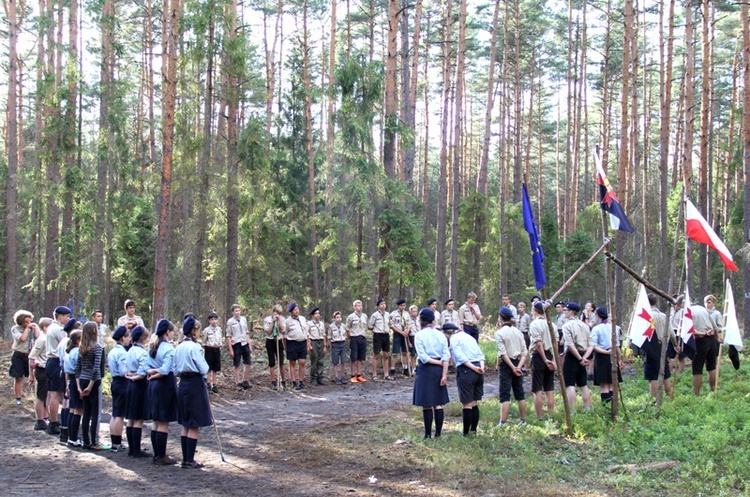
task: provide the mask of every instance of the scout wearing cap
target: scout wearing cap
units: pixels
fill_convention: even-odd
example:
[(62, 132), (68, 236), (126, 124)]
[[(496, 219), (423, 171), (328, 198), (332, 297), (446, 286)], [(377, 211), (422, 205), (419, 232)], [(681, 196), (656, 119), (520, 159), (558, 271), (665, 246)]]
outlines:
[(418, 360), (416, 379), (414, 383), (413, 398), (413, 405), (423, 407), (424, 438), (432, 438), (432, 422), (435, 421), (435, 437), (440, 437), (444, 420), (443, 406), (449, 402), (447, 386), (447, 376), (450, 357), (450, 351), (445, 335), (434, 327), (435, 313), (431, 308), (424, 308), (419, 312), (419, 317), (422, 328), (415, 338), (415, 344)]
[(581, 307), (577, 302), (567, 302), (565, 306), (566, 321), (563, 327), (563, 333), (565, 344), (565, 355), (563, 367), (564, 380), (566, 384), (569, 403), (573, 409), (576, 403), (575, 386), (579, 387), (585, 408), (589, 411), (591, 403), (590, 394), (587, 384), (587, 366), (590, 364), (593, 352), (593, 347), (589, 327), (578, 318)]

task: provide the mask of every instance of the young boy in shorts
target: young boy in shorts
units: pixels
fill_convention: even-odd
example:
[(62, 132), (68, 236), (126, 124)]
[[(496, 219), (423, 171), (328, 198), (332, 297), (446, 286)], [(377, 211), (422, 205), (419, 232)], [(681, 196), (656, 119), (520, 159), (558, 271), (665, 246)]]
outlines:
[(201, 334), (204, 350), (204, 356), (209, 368), (207, 378), (209, 391), (213, 393), (218, 393), (218, 389), (216, 382), (217, 372), (221, 371), (221, 350), (223, 343), (222, 329), (218, 325), (218, 315), (214, 312), (210, 312), (208, 315), (209, 326), (203, 329)]
[[(250, 388), (248, 380), (251, 362), (252, 347), (248, 339), (248, 326), (246, 318), (241, 313), (241, 307), (237, 304), (232, 304), (231, 309), (232, 317), (228, 318), (226, 330), (226, 337), (230, 354), (233, 360), (234, 376), (237, 388), (240, 390), (246, 390)], [(241, 361), (245, 366), (242, 375), (240, 375), (240, 365)]]
[(348, 358), (346, 354), (346, 330), (342, 322), (342, 315), (339, 311), (335, 311), (333, 315), (334, 321), (329, 325), (328, 332), (328, 339), (331, 345), (332, 353), (332, 359), (334, 379), (334, 384), (339, 385), (345, 384), (344, 375), (344, 363), (348, 362)]
[(46, 363), (47, 359), (46, 344), (46, 334), (47, 328), (52, 321), (50, 318), (45, 317), (40, 319), (38, 326), (40, 330), (40, 334), (29, 354), (30, 382), (32, 385), (36, 381), (36, 398), (34, 403), (36, 416), (36, 422), (34, 426), (34, 430), (43, 431), (47, 429), (48, 413), (46, 401), (47, 401), (47, 384)]

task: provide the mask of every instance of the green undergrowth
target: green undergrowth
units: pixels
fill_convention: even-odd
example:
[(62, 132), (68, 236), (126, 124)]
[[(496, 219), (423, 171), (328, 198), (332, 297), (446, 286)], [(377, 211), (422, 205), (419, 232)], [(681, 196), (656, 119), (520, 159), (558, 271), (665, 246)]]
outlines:
[[(660, 411), (649, 396), (646, 380), (627, 378), (621, 388), (625, 406), (616, 422), (611, 422), (611, 410), (599, 403), (598, 388), (592, 387), (593, 408), (589, 413), (584, 410), (579, 396), (577, 411), (572, 417), (574, 437), (566, 436), (561, 397), (556, 393), (557, 412), (543, 421), (537, 420), (529, 397), (526, 425), (515, 425), (519, 416), (516, 402), (512, 401), (509, 424), (498, 429), (499, 403), (497, 397), (480, 402), (481, 419), (477, 436), (464, 438), (461, 434), (461, 406), (455, 400), (446, 406), (446, 422), (441, 440), (422, 440), (421, 410), (413, 407), (407, 424), (388, 419), (367, 425), (372, 436), (364, 435), (377, 453), (381, 465), (384, 457), (400, 458), (400, 452), (386, 449), (392, 440), (382, 438), (383, 429), (409, 440), (409, 456), (419, 468), (459, 492), (463, 485), (480, 490), (479, 495), (505, 494), (524, 489), (545, 495), (575, 494), (596, 495), (750, 495), (750, 371), (745, 367), (737, 372), (727, 364), (722, 367), (718, 391), (710, 394), (705, 379), (703, 395), (696, 398), (692, 393), (692, 379), (689, 369), (678, 378), (674, 401), (666, 397)], [(679, 461), (672, 469), (610, 470), (613, 465), (630, 464), (640, 465), (668, 461)]]

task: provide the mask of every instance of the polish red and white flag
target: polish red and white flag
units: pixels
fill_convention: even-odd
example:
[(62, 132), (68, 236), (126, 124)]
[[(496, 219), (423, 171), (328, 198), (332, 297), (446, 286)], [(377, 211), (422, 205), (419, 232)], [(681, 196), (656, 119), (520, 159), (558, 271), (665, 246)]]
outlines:
[(707, 245), (717, 252), (726, 268), (732, 271), (739, 271), (729, 250), (723, 242), (714, 231), (706, 220), (690, 200), (686, 198), (686, 236), (693, 240)]

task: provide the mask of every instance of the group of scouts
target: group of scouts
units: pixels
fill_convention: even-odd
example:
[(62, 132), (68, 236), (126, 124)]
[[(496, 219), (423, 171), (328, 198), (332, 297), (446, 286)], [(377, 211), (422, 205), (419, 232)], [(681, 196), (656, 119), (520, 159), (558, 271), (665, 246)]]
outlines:
[[(218, 325), (218, 314), (208, 313), (209, 325), (203, 329), (192, 313), (185, 314), (179, 339), (172, 323), (162, 318), (151, 335), (135, 312), (135, 303), (129, 299), (110, 339), (115, 343), (105, 360), (106, 330), (99, 310), (84, 325), (72, 318), (70, 308), (57, 306), (52, 318), (41, 318), (37, 324), (29, 311), (16, 311), (12, 331), (14, 342), (10, 369), (17, 405), (21, 405), (23, 377), (36, 384), (36, 429), (56, 435), (72, 449), (104, 450), (98, 439), (98, 423), (101, 406), (101, 382), (106, 361), (112, 378), (111, 452), (125, 451), (133, 458), (150, 457), (157, 466), (177, 463), (166, 452), (169, 424), (177, 420), (181, 426), (182, 468), (202, 468), (194, 459), (200, 428), (213, 425), (208, 393), (218, 393), (216, 375), (221, 369), (221, 350), (226, 342), (233, 365), (236, 388), (247, 390), (252, 351), (247, 321), (238, 305), (233, 305), (224, 333)], [(440, 437), (444, 419), (443, 406), (448, 403), (447, 376), (454, 363), (465, 436), (476, 432), (479, 420), (478, 402), (483, 396), (485, 357), (478, 344), (481, 312), (472, 291), (458, 311), (452, 298), (447, 300), (441, 313), (434, 298), (422, 309), (398, 299), (395, 310), (387, 313), (385, 299), (378, 299), (376, 311), (368, 318), (359, 299), (353, 302), (353, 311), (345, 320), (337, 310), (328, 326), (321, 319), (320, 308), (314, 307), (303, 317), (299, 306), (291, 301), (284, 318), (282, 305), (275, 304), (263, 324), (272, 388), (287, 390), (284, 356), (288, 361), (292, 389), (305, 389), (305, 365), (309, 354), (311, 384), (324, 385), (324, 357), (330, 349), (335, 385), (366, 382), (362, 369), (367, 356), (367, 331), (372, 332), (372, 379), (377, 381), (381, 364), (384, 380), (394, 380), (399, 357), (404, 377), (416, 375), (412, 403), (423, 408), (424, 438)], [(533, 296), (530, 315), (522, 301), (515, 308), (508, 295), (503, 295), (494, 338), (498, 349), (501, 426), (508, 422), (511, 393), (518, 403), (519, 425), (527, 422), (523, 378), (530, 363), (535, 412), (539, 419), (554, 409), (554, 377), (557, 367), (545, 311), (552, 303)], [(599, 386), (602, 403), (612, 401), (612, 341), (607, 309), (588, 301), (583, 308), (576, 302), (558, 302), (556, 325), (569, 404), (575, 409), (577, 387), (587, 411), (592, 406), (588, 380)], [(692, 361), (694, 392), (699, 396), (704, 365), (712, 391), (716, 386), (716, 372), (722, 314), (715, 308), (716, 298), (710, 295), (704, 299), (705, 306), (691, 305), (697, 349)], [(684, 312), (682, 296), (676, 298), (671, 321), (656, 308), (656, 296), (649, 295), (658, 347), (640, 351), (644, 360), (644, 375), (655, 395), (659, 373), (661, 341), (669, 339), (669, 354), (676, 368), (684, 368), (684, 355), (675, 336)], [(152, 454), (140, 449), (144, 420), (153, 420), (151, 432)], [(671, 395), (669, 360), (664, 368), (665, 390)], [(621, 330), (617, 326), (615, 347), (620, 347)], [(349, 381), (345, 380), (345, 362), (350, 362)], [(129, 445), (121, 444), (124, 430)]]
[[(56, 436), (71, 449), (100, 451), (108, 449), (98, 441), (98, 424), (101, 407), (101, 385), (107, 363), (112, 379), (111, 385), (112, 407), (110, 426), (111, 452), (125, 452), (133, 458), (151, 458), (155, 465), (172, 465), (177, 461), (166, 454), (169, 423), (176, 421), (181, 425), (182, 468), (200, 468), (204, 465), (194, 460), (200, 428), (213, 425), (205, 377), (209, 370), (202, 346), (198, 342), (202, 325), (190, 314), (186, 315), (181, 330), (181, 339), (176, 348), (172, 343), (176, 338), (175, 326), (166, 319), (159, 320), (152, 335), (145, 327), (141, 318), (134, 313), (135, 303), (129, 300), (125, 303), (126, 314), (120, 318), (110, 339), (115, 343), (105, 358), (105, 328), (101, 323), (101, 313), (97, 310), (92, 316), (92, 320), (82, 324), (72, 317), (69, 307), (59, 306), (54, 309), (53, 318), (43, 318), (35, 325), (31, 312), (21, 310), (15, 313), (12, 332), (14, 339), (10, 375), (15, 378), (16, 405), (22, 405), (20, 390), (24, 376), (37, 383), (35, 404), (36, 420), (34, 428)], [(144, 420), (153, 420), (150, 436), (154, 454), (142, 450), (141, 444)], [(127, 446), (122, 443), (123, 430), (126, 434)]]

